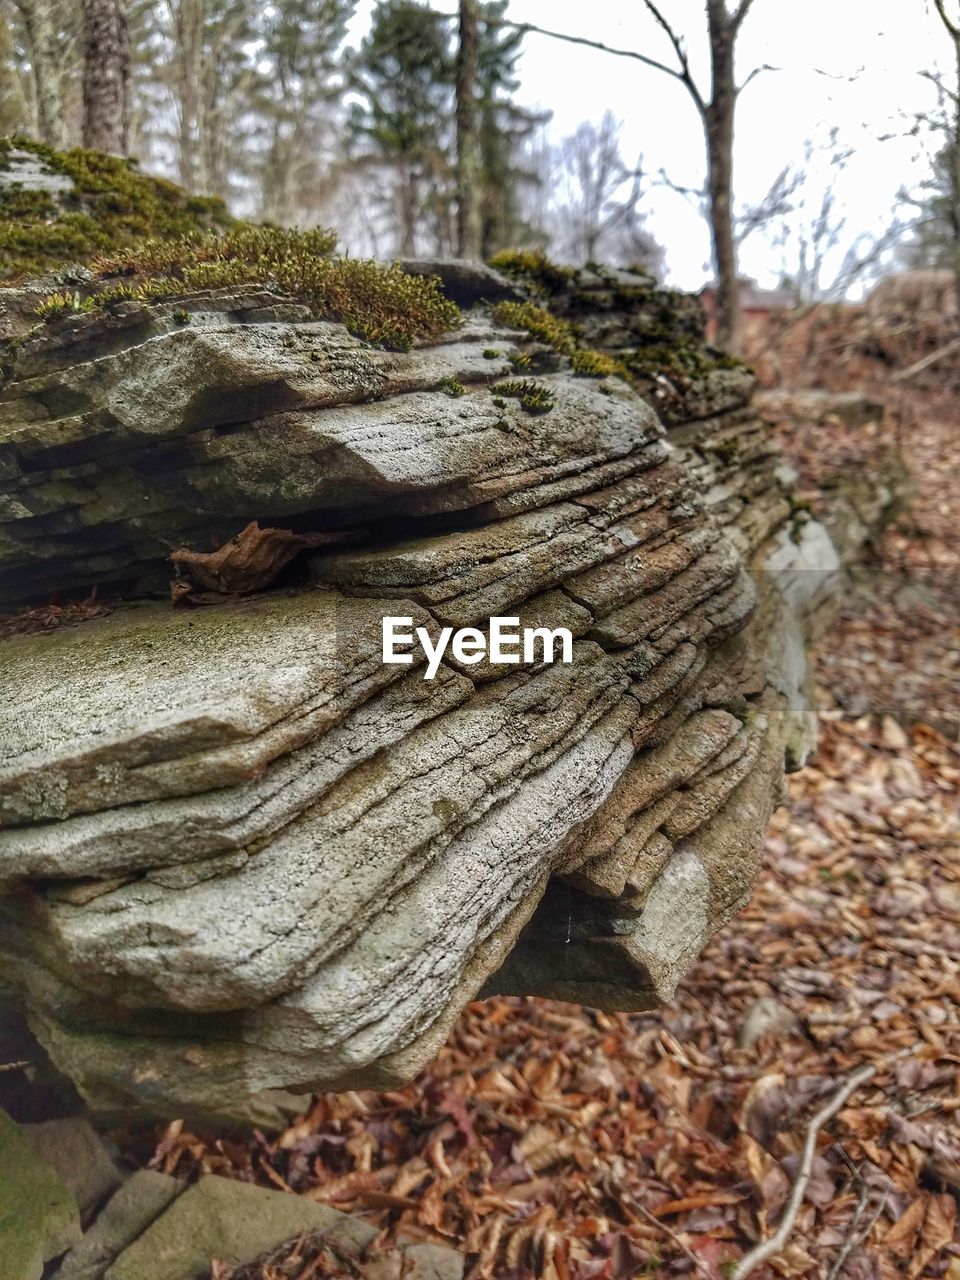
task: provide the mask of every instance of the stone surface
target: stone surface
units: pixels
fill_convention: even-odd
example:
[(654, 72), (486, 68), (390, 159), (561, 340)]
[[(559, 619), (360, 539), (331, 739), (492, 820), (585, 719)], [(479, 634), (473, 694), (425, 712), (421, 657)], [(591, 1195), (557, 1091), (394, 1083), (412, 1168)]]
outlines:
[(438, 276), (443, 282), (445, 294), (461, 306), (469, 307), (481, 301), (492, 302), (520, 298), (521, 292), (515, 284), (500, 272), (486, 264), (465, 259), (451, 258), (408, 258), (398, 260), (404, 270), (413, 275)]
[(4, 1112), (0, 1110), (0, 1280), (40, 1280), (46, 1262), (59, 1256), (80, 1238), (81, 1230), (77, 1202), (73, 1193), (47, 1161), (37, 1154), (20, 1129)]
[(402, 1274), (405, 1280), (463, 1280), (464, 1258), (451, 1249), (427, 1243), (406, 1246), (403, 1250), (407, 1265)]
[(80, 1116), (22, 1125), (22, 1133), (36, 1154), (49, 1163), (76, 1197), (82, 1219), (86, 1219), (121, 1181), (121, 1175), (100, 1138), (88, 1121)]
[[(228, 1117), (265, 1090), (394, 1085), (426, 1065), (477, 991), (537, 992), (615, 1009), (645, 1008), (670, 997), (702, 945), (749, 897), (785, 763), (802, 762), (811, 741), (804, 642), (811, 612), (829, 588), (837, 557), (820, 525), (794, 510), (781, 459), (750, 403), (752, 375), (699, 347), (699, 306), (636, 277), (590, 272), (553, 301), (597, 343), (625, 357), (671, 340), (697, 374), (653, 379), (647, 401), (621, 379), (576, 377), (565, 359), (503, 328), (479, 305), (447, 339), (400, 354), (377, 350), (270, 292), (234, 290), (84, 317), (21, 344), (0, 397), (0, 465), (9, 494), (0, 517), (0, 591), (9, 599), (94, 585), (133, 597), (75, 628), (9, 638), (0, 649), (0, 953), (7, 982), (48, 1054), (98, 1109)], [(177, 610), (148, 594), (167, 590), (172, 547), (204, 550), (253, 521), (325, 535), (280, 584), (259, 595)], [(572, 631), (572, 663), (502, 665), (445, 660), (429, 682), (420, 651), (410, 667), (381, 663), (381, 622), (406, 615), (435, 638), (442, 626), (487, 628), (494, 614)], [(509, 356), (552, 397), (550, 412), (533, 415), (497, 388), (518, 376)]]
[(794, 1028), (797, 1023), (796, 1015), (788, 1008), (772, 997), (761, 997), (752, 1004), (748, 1010), (738, 1034), (737, 1041), (740, 1048), (751, 1049), (760, 1038), (766, 1035), (782, 1036)]
[(55, 1272), (56, 1280), (101, 1280), (111, 1263), (139, 1237), (173, 1202), (184, 1188), (176, 1179), (164, 1174), (147, 1170), (138, 1170), (115, 1192), (83, 1237), (65, 1256)]
[(216, 1257), (234, 1264), (246, 1263), (305, 1231), (326, 1233), (333, 1243), (368, 1244), (377, 1234), (371, 1226), (304, 1197), (215, 1176), (205, 1176), (174, 1200), (173, 1204), (129, 1247), (122, 1252), (105, 1273), (105, 1280), (196, 1280), (209, 1274), (211, 1261)]

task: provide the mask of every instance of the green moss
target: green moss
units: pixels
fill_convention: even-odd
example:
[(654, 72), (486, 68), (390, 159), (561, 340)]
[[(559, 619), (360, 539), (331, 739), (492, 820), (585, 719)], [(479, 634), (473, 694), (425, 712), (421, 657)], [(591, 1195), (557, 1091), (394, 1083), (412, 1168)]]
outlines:
[(672, 341), (654, 340), (641, 345), (633, 352), (622, 356), (623, 363), (632, 377), (643, 380), (664, 376), (668, 378), (682, 389), (687, 389), (695, 382), (720, 369), (728, 370), (743, 367), (742, 362), (722, 353), (705, 348), (697, 341), (674, 336)]
[(587, 348), (582, 348), (574, 351), (571, 360), (572, 369), (576, 375), (585, 377), (600, 378), (617, 375), (625, 376), (624, 366), (615, 358), (605, 353)]
[(175, 322), (182, 325), (189, 324), (191, 319), (190, 312), (184, 309), (179, 309), (173, 313)]
[(393, 350), (408, 350), (416, 338), (433, 338), (459, 324), (460, 310), (442, 294), (438, 278), (408, 275), (396, 264), (386, 266), (369, 261), (330, 257), (336, 239), (333, 233), (321, 229), (305, 232), (237, 225), (225, 233), (167, 241), (153, 239), (92, 263), (95, 276), (86, 290), (104, 309), (121, 300), (147, 301), (189, 295), (215, 288), (270, 284), (307, 303), (316, 316), (342, 323), (356, 336)]
[(739, 447), (736, 439), (728, 439), (710, 443), (707, 447), (725, 462), (729, 463), (735, 460), (739, 453)]
[(503, 250), (494, 255), (490, 260), (490, 265), (515, 279), (519, 279), (547, 293), (557, 293), (566, 288), (578, 275), (576, 269), (553, 264), (541, 250)]
[(490, 360), (499, 359), (502, 353), (498, 350), (493, 348), (485, 348), (482, 354), (484, 359)]
[(501, 382), (490, 389), (497, 397), (494, 402), (504, 397), (517, 399), (524, 410), (532, 414), (541, 414), (549, 412), (554, 406), (553, 394), (548, 388), (531, 380)]
[(12, 278), (54, 270), (71, 263), (86, 262), (96, 255), (123, 247), (146, 237), (169, 238), (203, 234), (216, 227), (233, 223), (221, 199), (190, 196), (171, 182), (139, 173), (134, 162), (82, 149), (60, 152), (20, 136), (0, 139), (0, 170), (7, 168), (12, 149), (34, 154), (50, 171), (71, 178), (75, 189), (57, 197), (13, 184), (0, 192), (0, 278)]
[(542, 342), (561, 354), (569, 354), (574, 350), (575, 344), (571, 326), (545, 309), (532, 303), (503, 302), (493, 307), (493, 317), (496, 323), (512, 328), (524, 330), (532, 338)]
[(37, 315), (45, 322), (51, 322), (66, 315), (87, 313), (95, 309), (96, 303), (92, 298), (82, 295), (79, 291), (67, 292), (59, 291), (46, 296), (37, 308)]
[(456, 398), (463, 397), (466, 393), (466, 387), (456, 378), (451, 376), (442, 380), (438, 385), (437, 389), (443, 391), (443, 393), (451, 397)]

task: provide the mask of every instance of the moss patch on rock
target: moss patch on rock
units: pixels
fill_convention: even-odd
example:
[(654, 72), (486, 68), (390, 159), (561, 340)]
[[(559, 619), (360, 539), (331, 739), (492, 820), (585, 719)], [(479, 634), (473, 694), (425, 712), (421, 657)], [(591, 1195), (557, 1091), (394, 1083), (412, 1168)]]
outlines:
[[(72, 264), (86, 262), (98, 254), (114, 251), (148, 237), (173, 238), (201, 234), (233, 223), (221, 199), (191, 196), (172, 182), (140, 173), (135, 162), (84, 149), (59, 152), (24, 137), (0, 138), (0, 280), (40, 274)], [(16, 180), (16, 153), (32, 158), (45, 173), (69, 179), (73, 188), (59, 192), (32, 189)]]
[(578, 274), (576, 269), (555, 264), (540, 250), (502, 250), (490, 259), (490, 265), (507, 275), (548, 294), (557, 293), (568, 287)]
[(582, 348), (574, 351), (571, 360), (571, 364), (573, 371), (576, 375), (584, 377), (601, 378), (609, 376), (626, 376), (624, 368), (620, 361), (606, 353), (587, 348)]
[(495, 396), (494, 403), (502, 408), (503, 397), (516, 399), (525, 411), (532, 414), (543, 414), (549, 412), (554, 406), (554, 397), (549, 388), (532, 380), (506, 381), (493, 385), (491, 389)]
[(106, 308), (118, 302), (175, 298), (222, 287), (271, 284), (309, 305), (316, 317), (341, 322), (353, 335), (391, 350), (408, 350), (416, 338), (433, 338), (455, 327), (462, 317), (458, 307), (443, 296), (439, 278), (409, 275), (398, 264), (384, 265), (370, 261), (332, 257), (336, 234), (323, 229), (304, 232), (238, 224), (224, 233), (169, 241), (154, 239), (93, 262), (93, 277), (72, 295), (52, 295), (40, 305), (40, 314), (52, 321), (69, 312)]
[(493, 307), (493, 317), (496, 322), (506, 327), (523, 330), (533, 339), (542, 342), (561, 354), (571, 354), (575, 347), (574, 336), (570, 325), (542, 307), (530, 302), (503, 302)]

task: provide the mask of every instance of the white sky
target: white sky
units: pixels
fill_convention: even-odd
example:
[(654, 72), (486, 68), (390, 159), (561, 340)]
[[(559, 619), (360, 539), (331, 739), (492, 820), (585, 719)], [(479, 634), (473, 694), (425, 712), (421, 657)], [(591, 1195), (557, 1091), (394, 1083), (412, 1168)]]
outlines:
[[(884, 134), (905, 134), (915, 112), (932, 107), (936, 91), (918, 73), (949, 66), (950, 45), (928, 0), (755, 0), (738, 43), (738, 69), (741, 80), (757, 64), (768, 63), (780, 69), (760, 75), (745, 91), (738, 106), (734, 183), (739, 204), (760, 200), (784, 165), (802, 158), (805, 139), (825, 137), (832, 125), (857, 153), (836, 183), (836, 193), (847, 219), (847, 240), (860, 231), (881, 231), (894, 219), (900, 186), (914, 187), (925, 175), (929, 163), (917, 138), (901, 136), (879, 142)], [(554, 112), (547, 134), (557, 142), (585, 119), (598, 122), (607, 108), (623, 120), (622, 151), (629, 164), (642, 152), (645, 170), (655, 175), (663, 168), (675, 184), (692, 188), (703, 186), (703, 139), (698, 115), (685, 89), (670, 78), (635, 61), (528, 33), (518, 69), (522, 82), (518, 101)], [(669, 44), (638, 0), (509, 0), (508, 17), (670, 60)], [(669, 282), (685, 288), (697, 287), (706, 279), (709, 250), (706, 228), (694, 203), (662, 186), (651, 191), (646, 203), (650, 228), (666, 248)], [(677, 29), (687, 34), (691, 60), (701, 84), (708, 86), (704, 0), (661, 0), (662, 8)], [(783, 264), (783, 251), (758, 235), (743, 245), (742, 270), (765, 284), (775, 284)], [(351, 31), (354, 43), (368, 26), (373, 0), (361, 0)], [(456, 0), (437, 0), (435, 8), (452, 11)]]

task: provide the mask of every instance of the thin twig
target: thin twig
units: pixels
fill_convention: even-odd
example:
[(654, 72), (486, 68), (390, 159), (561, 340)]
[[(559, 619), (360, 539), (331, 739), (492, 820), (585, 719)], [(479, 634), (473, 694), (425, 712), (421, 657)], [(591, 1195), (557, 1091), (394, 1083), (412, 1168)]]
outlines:
[[(636, 60), (652, 68), (662, 71), (686, 85), (690, 89), (690, 75), (637, 51), (618, 48), (590, 38), (554, 31), (528, 22), (517, 22), (505, 19), (483, 18), (484, 24), (494, 28), (508, 28), (522, 34), (529, 33), (541, 35), (572, 44), (590, 48), (613, 55)], [(436, 12), (435, 16), (448, 20), (454, 20), (459, 15), (451, 13)]]
[(860, 1185), (857, 1202), (849, 1224), (845, 1240), (828, 1274), (827, 1280), (837, 1280), (846, 1261), (856, 1246), (858, 1228), (869, 1199), (869, 1187), (858, 1170), (851, 1163), (842, 1148), (838, 1148), (845, 1161), (851, 1169)]
[(683, 1253), (694, 1266), (698, 1273), (708, 1278), (708, 1280), (713, 1280), (713, 1273), (702, 1258), (698, 1258), (673, 1229), (667, 1223), (657, 1218), (640, 1202), (631, 1198), (629, 1207), (633, 1211), (637, 1212), (649, 1223), (665, 1234)]
[(783, 1250), (790, 1238), (812, 1173), (817, 1137), (821, 1129), (841, 1108), (852, 1093), (876, 1073), (874, 1065), (867, 1065), (852, 1074), (832, 1096), (822, 1109), (813, 1117), (808, 1126), (799, 1167), (786, 1208), (776, 1232), (743, 1256), (732, 1273), (731, 1280), (745, 1280), (753, 1271)]
[(960, 338), (955, 338), (950, 341), (907, 368), (892, 376), (891, 382), (900, 383), (908, 380), (953, 352), (960, 346)]

